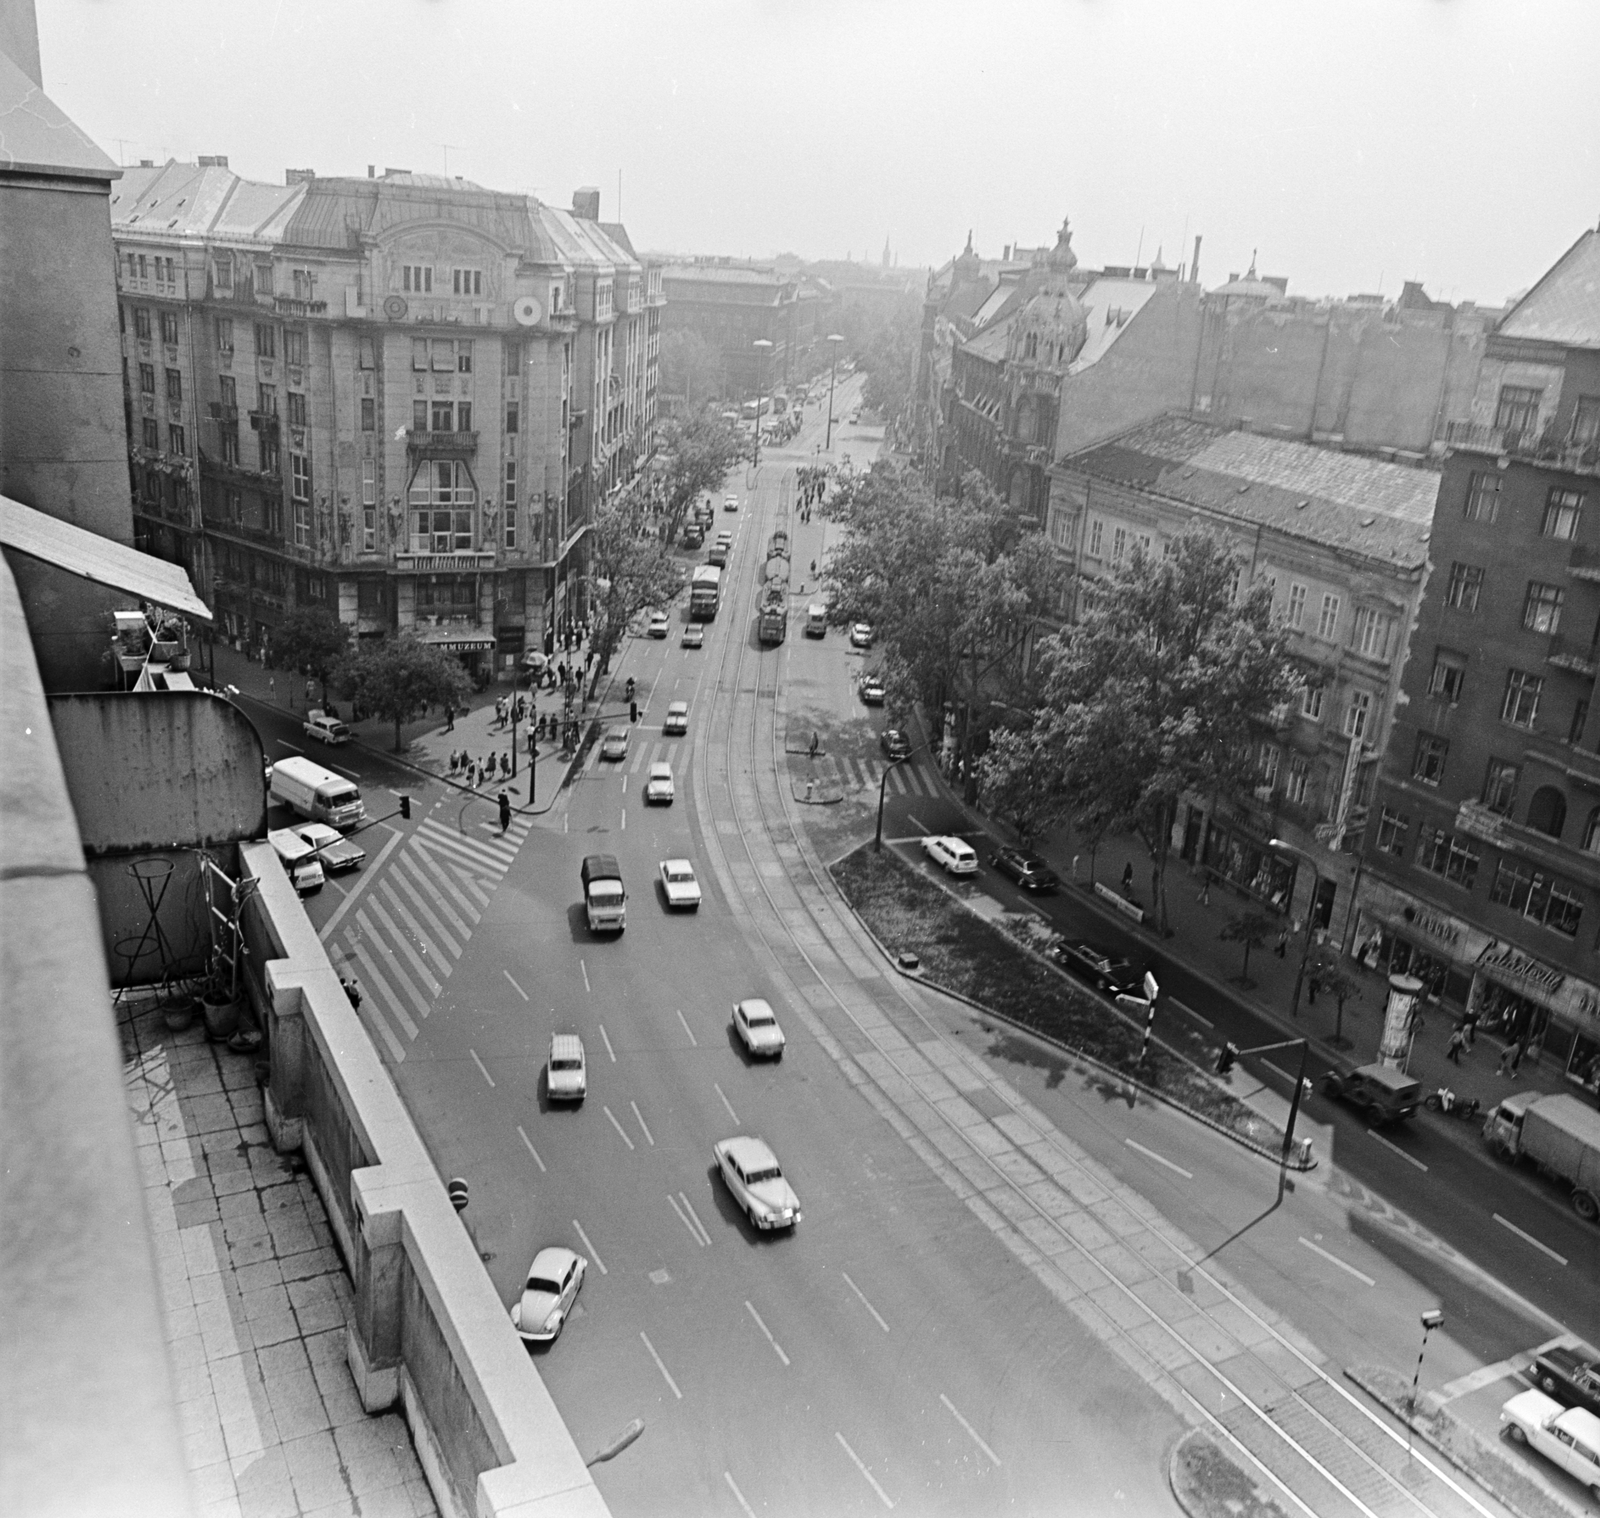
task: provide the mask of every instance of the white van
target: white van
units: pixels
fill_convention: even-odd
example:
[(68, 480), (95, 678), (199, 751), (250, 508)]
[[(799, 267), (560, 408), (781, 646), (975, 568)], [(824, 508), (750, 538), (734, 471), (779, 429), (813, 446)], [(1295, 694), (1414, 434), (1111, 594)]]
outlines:
[(807, 606), (804, 628), (805, 637), (825, 638), (827, 627), (827, 606), (821, 603), (812, 603)]
[(365, 821), (364, 805), (358, 788), (354, 782), (305, 758), (296, 756), (274, 762), (268, 791), (272, 800), (289, 806), (300, 815), (314, 821), (327, 823), (342, 830), (355, 826)]
[(325, 881), (324, 871), (315, 847), (290, 828), (270, 830), (267, 837), (278, 856), (296, 891), (301, 895), (310, 894), (321, 889)]

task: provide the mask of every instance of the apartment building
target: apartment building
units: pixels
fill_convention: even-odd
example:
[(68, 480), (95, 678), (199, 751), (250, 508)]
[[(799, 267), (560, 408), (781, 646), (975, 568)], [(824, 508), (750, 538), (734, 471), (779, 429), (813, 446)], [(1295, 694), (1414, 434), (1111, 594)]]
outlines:
[(370, 169), (365, 180), (289, 170), (281, 187), (243, 180), (221, 157), (128, 169), (112, 198), (135, 534), (146, 550), (184, 565), (213, 598), (222, 631), (240, 647), (270, 648), (273, 629), (295, 605), (325, 604), (364, 637), (402, 630), (459, 655), (480, 675), (512, 664), (586, 607), (584, 539), (596, 502), (638, 468), (649, 452), (654, 403), (651, 327), (659, 320), (659, 277), (652, 274), (596, 220), (599, 196), (581, 192), (571, 213), (454, 178)]
[(1575, 1081), (1600, 1090), (1600, 717), (1594, 697), (1600, 658), (1600, 300), (1600, 230), (1586, 232), (1489, 334), (1469, 417), (1442, 424), (1443, 476), (1430, 546), (1432, 566), (1403, 684), (1402, 701), (1376, 795), (1353, 951), (1374, 967), (1417, 974), (1454, 1010), (1476, 1009), (1484, 1025), (1533, 1038)]

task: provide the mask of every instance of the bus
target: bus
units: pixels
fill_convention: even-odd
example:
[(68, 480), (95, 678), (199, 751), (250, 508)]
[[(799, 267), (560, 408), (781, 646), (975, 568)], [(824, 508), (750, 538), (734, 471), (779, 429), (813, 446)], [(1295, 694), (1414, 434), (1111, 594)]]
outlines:
[(714, 620), (719, 609), (723, 570), (719, 567), (709, 564), (696, 567), (691, 581), (690, 604), (690, 615), (692, 620), (703, 621)]

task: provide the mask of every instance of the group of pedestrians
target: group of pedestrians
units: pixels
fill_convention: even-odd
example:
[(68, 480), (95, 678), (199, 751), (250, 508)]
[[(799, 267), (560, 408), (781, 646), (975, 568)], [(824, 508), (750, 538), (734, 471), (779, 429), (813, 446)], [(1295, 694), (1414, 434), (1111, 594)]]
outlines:
[(510, 752), (486, 755), (480, 762), (465, 751), (452, 750), (449, 759), (449, 775), (463, 778), (469, 789), (475, 789), (482, 783), (487, 783), (497, 778), (510, 779), (512, 771)]
[[(1447, 1042), (1446, 1058), (1460, 1068), (1463, 1054), (1475, 1048), (1476, 1031), (1480, 1018), (1477, 1008), (1470, 1008), (1455, 1022)], [(1516, 1031), (1504, 1047), (1497, 1063), (1496, 1075), (1517, 1079), (1524, 1056), (1532, 1055), (1536, 1059), (1538, 1050), (1526, 1031)]]

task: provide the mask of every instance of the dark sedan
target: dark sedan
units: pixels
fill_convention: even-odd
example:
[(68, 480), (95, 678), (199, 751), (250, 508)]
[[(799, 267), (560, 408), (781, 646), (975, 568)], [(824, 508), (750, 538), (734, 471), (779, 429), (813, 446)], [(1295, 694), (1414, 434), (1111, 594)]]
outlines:
[(1015, 848), (999, 848), (991, 856), (990, 863), (996, 870), (1010, 878), (1026, 891), (1052, 891), (1060, 884), (1059, 878), (1043, 859)]
[(903, 731), (895, 728), (888, 728), (881, 734), (880, 743), (883, 753), (891, 760), (909, 759), (912, 749), (909, 738)]
[(1050, 953), (1064, 968), (1081, 977), (1108, 995), (1126, 994), (1142, 996), (1143, 972), (1131, 963), (1105, 948), (1081, 941), (1065, 941), (1052, 946)]
[(1600, 1361), (1587, 1360), (1570, 1348), (1558, 1346), (1540, 1353), (1528, 1373), (1538, 1387), (1549, 1396), (1569, 1406), (1576, 1406), (1600, 1415)]

